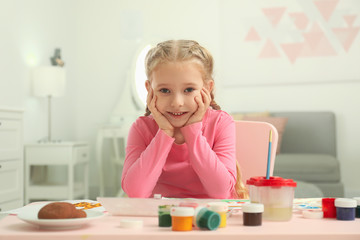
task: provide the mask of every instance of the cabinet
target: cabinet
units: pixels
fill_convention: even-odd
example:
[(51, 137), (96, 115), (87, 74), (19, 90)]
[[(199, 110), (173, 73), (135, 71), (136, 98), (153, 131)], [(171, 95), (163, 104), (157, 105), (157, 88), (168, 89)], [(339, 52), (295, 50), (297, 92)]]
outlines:
[[(47, 143), (29, 144), (25, 146), (25, 202), (26, 204), (33, 200), (60, 200), (69, 199), (88, 198), (89, 192), (88, 180), (89, 158), (89, 147), (87, 143), (77, 142), (67, 142), (53, 143)], [(42, 166), (46, 168), (50, 166), (55, 167), (65, 166), (66, 170), (66, 174), (64, 176), (65, 180), (65, 184), (55, 184), (45, 178), (41, 181), (33, 181), (33, 173), (36, 166)]]
[(0, 212), (5, 211), (23, 206), (24, 201), (23, 166), (24, 166), (23, 159), (23, 146), (22, 115), (22, 111), (7, 109), (0, 109)]

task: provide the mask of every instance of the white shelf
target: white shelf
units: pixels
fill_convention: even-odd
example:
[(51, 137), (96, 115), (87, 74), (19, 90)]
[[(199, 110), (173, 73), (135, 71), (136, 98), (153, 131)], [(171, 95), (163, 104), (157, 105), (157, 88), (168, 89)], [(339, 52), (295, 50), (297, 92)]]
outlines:
[[(80, 142), (62, 142), (58, 143), (49, 143), (27, 144), (25, 147), (25, 202), (26, 204), (33, 200), (62, 200), (66, 199), (71, 200), (82, 197), (83, 198), (88, 198), (89, 149), (88, 143)], [(31, 168), (33, 166), (41, 166), (66, 166), (67, 176), (66, 182), (67, 183), (62, 185), (56, 184), (52, 184), (48, 182), (37, 183), (32, 183)], [(82, 171), (82, 177), (80, 180), (74, 176), (75, 172), (75, 168)], [(47, 181), (45, 177), (44, 181)]]

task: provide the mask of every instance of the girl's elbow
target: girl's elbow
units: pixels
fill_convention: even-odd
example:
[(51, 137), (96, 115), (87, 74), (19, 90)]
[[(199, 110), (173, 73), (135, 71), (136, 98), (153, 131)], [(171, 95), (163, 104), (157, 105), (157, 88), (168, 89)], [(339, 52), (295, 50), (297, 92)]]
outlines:
[(151, 194), (138, 187), (134, 186), (126, 186), (126, 184), (122, 184), (122, 188), (125, 193), (126, 193), (128, 197), (133, 198), (149, 198)]
[(234, 184), (230, 184), (229, 186), (223, 187), (225, 186), (220, 186), (217, 188), (212, 188), (210, 192), (209, 190), (209, 197), (212, 198), (221, 199), (225, 199), (232, 198), (233, 194), (234, 186)]
[(151, 195), (142, 192), (132, 191), (131, 192), (127, 193), (129, 192), (124, 192), (126, 193), (128, 197), (133, 198), (149, 198), (150, 196)]
[(226, 199), (231, 198), (231, 194), (232, 195), (230, 190), (228, 189), (218, 189), (218, 190), (210, 192), (209, 195), (210, 198), (219, 199)]

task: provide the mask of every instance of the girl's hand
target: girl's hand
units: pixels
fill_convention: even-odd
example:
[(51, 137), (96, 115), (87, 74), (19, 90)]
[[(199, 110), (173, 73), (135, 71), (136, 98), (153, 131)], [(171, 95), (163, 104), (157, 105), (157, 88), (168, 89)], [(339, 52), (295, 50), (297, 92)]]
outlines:
[(196, 112), (190, 117), (188, 121), (185, 125), (189, 125), (193, 123), (200, 122), (201, 122), (209, 106), (210, 106), (211, 98), (210, 92), (205, 88), (203, 88), (200, 93), (201, 94), (201, 98), (200, 96), (196, 96), (195, 98), (195, 102), (198, 104), (198, 108)]
[(153, 89), (150, 87), (147, 98), (147, 105), (153, 116), (160, 129), (162, 129), (165, 133), (171, 137), (174, 137), (174, 128), (171, 124), (161, 112), (159, 112), (156, 106), (157, 95), (154, 95)]

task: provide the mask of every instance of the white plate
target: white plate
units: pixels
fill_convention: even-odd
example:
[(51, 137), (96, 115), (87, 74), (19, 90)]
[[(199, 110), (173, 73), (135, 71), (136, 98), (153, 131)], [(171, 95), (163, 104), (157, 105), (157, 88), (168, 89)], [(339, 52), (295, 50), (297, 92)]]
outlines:
[(29, 208), (21, 212), (17, 215), (19, 219), (31, 224), (36, 225), (43, 229), (52, 229), (57, 230), (70, 229), (74, 229), (79, 228), (92, 221), (96, 219), (100, 218), (104, 216), (103, 212), (92, 210), (84, 210), (87, 214), (86, 218), (61, 219), (38, 219), (38, 212), (42, 206), (36, 205)]

